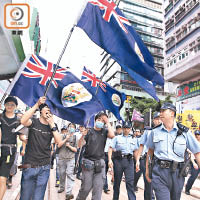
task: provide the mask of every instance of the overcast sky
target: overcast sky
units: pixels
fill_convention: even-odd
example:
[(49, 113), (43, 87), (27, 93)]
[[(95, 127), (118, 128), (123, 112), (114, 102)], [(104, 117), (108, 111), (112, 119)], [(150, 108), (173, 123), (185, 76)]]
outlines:
[[(47, 1), (35, 0), (35, 5), (39, 11), (39, 19), (41, 31), (42, 49), (40, 55), (50, 61), (56, 63), (67, 39), (70, 31), (74, 24), (76, 24), (78, 17), (85, 6), (86, 0), (57, 0), (55, 1), (51, 0)], [(61, 62), (60, 66), (67, 67), (68, 65), (71, 69), (71, 71), (80, 77), (81, 72), (84, 65), (89, 68), (98, 75), (102, 75), (99, 73), (100, 65), (98, 68), (101, 59), (100, 55), (103, 51), (88, 39), (87, 35), (83, 31), (78, 28), (75, 28), (64, 55)]]

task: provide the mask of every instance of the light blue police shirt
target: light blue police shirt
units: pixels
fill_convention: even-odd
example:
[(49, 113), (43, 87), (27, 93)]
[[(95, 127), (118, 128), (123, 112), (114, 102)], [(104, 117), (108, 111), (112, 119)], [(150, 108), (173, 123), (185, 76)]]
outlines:
[(111, 138), (107, 138), (106, 143), (104, 150), (104, 152), (108, 153), (108, 150), (112, 143), (112, 139)]
[(139, 148), (138, 143), (135, 137), (134, 139), (131, 135), (125, 136), (123, 134), (121, 135), (115, 136), (112, 140), (112, 142), (111, 147), (117, 151), (121, 151), (123, 155), (124, 154), (126, 155), (128, 154), (132, 154), (133, 156), (133, 151), (134, 151)]
[[(163, 124), (160, 126), (152, 130), (147, 143), (148, 148), (153, 149), (154, 149), (154, 155), (158, 158), (162, 160), (168, 160), (172, 161), (173, 160), (179, 162), (183, 162), (184, 160), (184, 154), (187, 147), (193, 154), (200, 152), (200, 146), (191, 131), (185, 132), (181, 135), (176, 138), (177, 133), (178, 129), (176, 122), (175, 121), (173, 129), (169, 132), (166, 129)], [(174, 144), (174, 152), (173, 149), (173, 142)]]
[(142, 157), (146, 152), (147, 154), (148, 149), (147, 144), (146, 146), (149, 137), (151, 133), (151, 130), (145, 130), (142, 136), (141, 137), (140, 144), (142, 144), (144, 146), (142, 154)]

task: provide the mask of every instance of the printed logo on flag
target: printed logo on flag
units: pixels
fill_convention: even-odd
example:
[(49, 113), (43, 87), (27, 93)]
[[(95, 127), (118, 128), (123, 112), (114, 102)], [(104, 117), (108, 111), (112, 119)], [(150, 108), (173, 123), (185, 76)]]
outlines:
[(8, 29), (25, 29), (29, 27), (30, 25), (30, 8), (28, 4), (5, 4), (4, 9), (4, 26)]
[(72, 83), (74, 84), (70, 84), (64, 87), (62, 91), (62, 95), (61, 100), (64, 107), (71, 107), (79, 104), (86, 101), (90, 101), (92, 98), (92, 96), (87, 90), (84, 86), (79, 83)]
[(119, 96), (120, 95), (114, 94), (112, 96), (112, 101), (114, 105), (119, 107), (121, 104), (121, 100)]

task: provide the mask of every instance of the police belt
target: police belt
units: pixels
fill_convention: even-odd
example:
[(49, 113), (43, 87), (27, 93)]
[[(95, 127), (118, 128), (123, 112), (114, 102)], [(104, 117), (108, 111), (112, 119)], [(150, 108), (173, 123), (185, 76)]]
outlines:
[[(170, 161), (157, 159), (155, 161), (161, 168), (165, 168), (168, 169), (172, 167), (174, 162), (175, 161)], [(177, 168), (181, 169), (184, 165), (184, 162), (178, 162)]]
[(0, 147), (6, 147), (10, 148), (10, 155), (12, 155), (12, 148), (16, 147), (16, 144), (0, 144)]
[(147, 153), (146, 153), (139, 158), (142, 160), (146, 159), (146, 157)]
[(132, 159), (133, 158), (132, 154), (123, 154), (122, 153), (121, 158)]

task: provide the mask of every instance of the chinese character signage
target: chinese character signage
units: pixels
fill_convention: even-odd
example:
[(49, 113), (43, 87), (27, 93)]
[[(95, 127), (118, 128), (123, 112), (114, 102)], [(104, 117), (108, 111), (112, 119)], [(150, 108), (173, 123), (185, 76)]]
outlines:
[(177, 101), (179, 101), (190, 98), (195, 96), (200, 95), (200, 80), (192, 82), (188, 83), (190, 84), (185, 84), (177, 88)]

